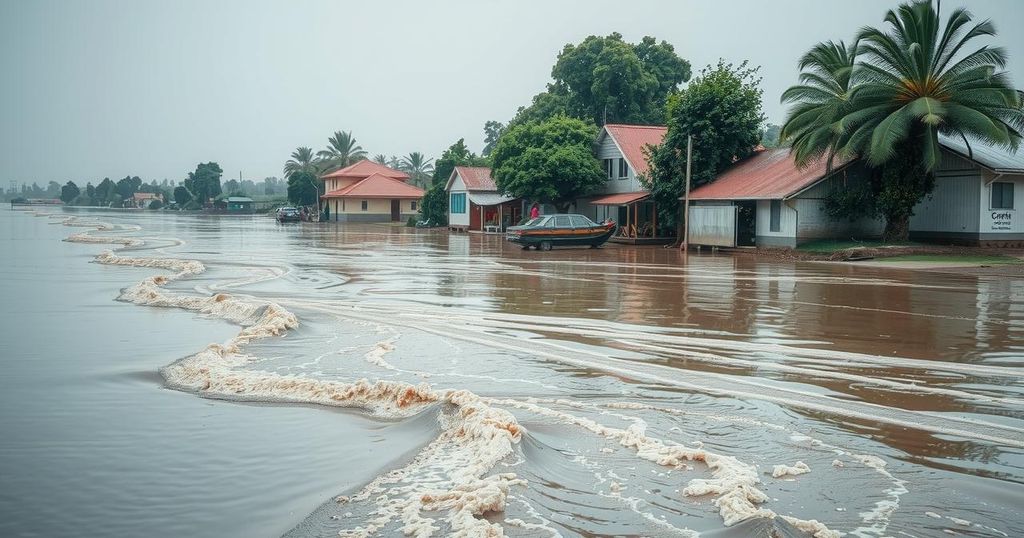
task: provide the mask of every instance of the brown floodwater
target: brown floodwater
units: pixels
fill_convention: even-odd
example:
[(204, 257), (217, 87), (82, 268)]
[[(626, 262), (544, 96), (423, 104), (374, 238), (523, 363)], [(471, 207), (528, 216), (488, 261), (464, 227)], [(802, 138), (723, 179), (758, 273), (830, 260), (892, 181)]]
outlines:
[[(169, 310), (224, 335), (176, 339), (191, 351), (170, 355), (127, 339), (105, 347), (163, 374), (125, 397), (143, 402), (164, 390), (229, 411), (241, 431), (260, 430), (268, 450), (289, 450), (281, 460), (240, 450), (230, 465), (222, 461), (232, 439), (205, 440), (190, 457), (215, 474), (219, 462), (264, 483), (255, 491), (201, 482), (209, 513), (183, 511), (174, 532), (197, 535), (392, 536), (482, 535), (500, 531), (512, 536), (839, 536), (1024, 536), (1024, 276), (922, 271), (768, 259), (755, 256), (611, 245), (604, 248), (524, 251), (499, 237), (377, 225), (278, 225), (269, 218), (94, 212), (39, 216), (9, 213), (11, 241), (40, 246), (37, 263), (78, 264), (125, 289), (111, 292), (92, 277), (75, 285), (91, 297), (69, 322), (103, 314), (101, 292), (146, 327), (146, 312)], [(0, 500), (0, 511), (11, 533), (69, 529), (26, 517), (36, 508), (10, 490)], [(19, 445), (3, 447), (23, 463), (0, 469), (28, 489), (34, 430), (5, 413), (3, 429), (18, 432)], [(99, 495), (136, 479), (161, 483), (161, 473), (175, 474), (155, 457), (92, 484)], [(154, 444), (172, 453), (180, 439), (126, 427), (110, 452)], [(159, 505), (139, 505), (117, 529), (159, 533)], [(87, 498), (58, 511), (97, 532), (110, 512), (91, 509)], [(87, 402), (118, 388), (85, 377), (72, 384)], [(184, 424), (204, 420), (184, 402), (163, 408)], [(320, 441), (303, 455), (287, 444), (305, 431)], [(189, 495), (188, 488), (153, 486), (166, 500)], [(25, 373), (18, 382), (45, 385), (44, 372)], [(94, 455), (81, 456), (80, 467), (90, 469)], [(224, 507), (255, 508), (244, 516)]]

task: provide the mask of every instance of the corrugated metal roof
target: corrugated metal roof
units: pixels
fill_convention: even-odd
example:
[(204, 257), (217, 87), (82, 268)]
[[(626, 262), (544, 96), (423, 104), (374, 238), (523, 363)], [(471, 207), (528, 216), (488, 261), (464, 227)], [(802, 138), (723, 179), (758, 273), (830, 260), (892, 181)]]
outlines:
[(490, 206), (502, 204), (516, 199), (517, 198), (502, 195), (498, 193), (471, 191), (467, 193), (469, 198), (474, 204), (481, 206)]
[(628, 205), (646, 198), (650, 196), (650, 192), (632, 192), (628, 193), (621, 193), (609, 195), (589, 201), (589, 203), (593, 205), (607, 205), (611, 206)]
[(975, 140), (970, 140), (970, 149), (965, 143), (962, 137), (956, 136), (939, 135), (939, 142), (945, 148), (996, 172), (1011, 173), (1024, 173), (1024, 151), (1014, 151)]
[(627, 125), (623, 124), (606, 124), (603, 128), (614, 140), (628, 162), (637, 175), (646, 174), (649, 170), (649, 165), (643, 149), (648, 145), (656, 146), (661, 144), (667, 132), (667, 127), (661, 126)]
[(419, 199), (424, 195), (424, 191), (397, 179), (387, 177), (381, 174), (373, 174), (365, 179), (341, 189), (329, 192), (323, 195), (322, 198), (358, 198)]
[(457, 166), (454, 170), (462, 179), (466, 187), (467, 191), (486, 191), (495, 192), (498, 190), (494, 181), (491, 175), (491, 169), (487, 167), (479, 167)]
[[(734, 164), (721, 173), (713, 182), (691, 191), (689, 200), (733, 200), (784, 199), (801, 191), (825, 177), (827, 170), (827, 160), (822, 158), (801, 169), (797, 166), (788, 148), (775, 148), (758, 151), (753, 155)], [(845, 165), (846, 161), (835, 161), (832, 169), (837, 169)]]
[(395, 179), (402, 180), (407, 180), (410, 176), (404, 172), (397, 170), (391, 168), (369, 160), (362, 160), (349, 166), (321, 176), (322, 179), (331, 178), (365, 178), (375, 174), (378, 174)]

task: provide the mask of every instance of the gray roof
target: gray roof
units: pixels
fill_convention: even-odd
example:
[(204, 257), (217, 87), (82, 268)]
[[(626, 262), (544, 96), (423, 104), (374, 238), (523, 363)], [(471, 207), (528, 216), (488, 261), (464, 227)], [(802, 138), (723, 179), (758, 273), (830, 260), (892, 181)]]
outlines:
[(514, 200), (516, 197), (509, 197), (498, 193), (484, 192), (478, 192), (470, 191), (468, 195), (471, 201), (475, 204), (481, 206), (490, 206), (497, 205)]
[(997, 146), (970, 138), (970, 148), (966, 145), (963, 138), (958, 136), (939, 135), (939, 141), (942, 146), (989, 169), (998, 173), (1024, 173), (1024, 148), (1016, 152), (1009, 149)]
[(244, 203), (249, 202), (253, 202), (252, 198), (246, 197), (228, 197), (227, 200), (229, 202)]

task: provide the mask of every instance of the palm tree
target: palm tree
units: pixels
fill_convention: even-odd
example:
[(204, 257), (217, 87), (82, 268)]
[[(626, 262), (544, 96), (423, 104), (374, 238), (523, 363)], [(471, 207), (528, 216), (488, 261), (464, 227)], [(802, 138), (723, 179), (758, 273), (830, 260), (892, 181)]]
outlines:
[(291, 159), (285, 162), (284, 171), (285, 176), (289, 177), (293, 174), (299, 172), (307, 172), (313, 174), (314, 176), (319, 175), (320, 169), (320, 161), (313, 153), (312, 149), (308, 147), (298, 147), (291, 155)]
[(412, 152), (400, 160), (400, 169), (410, 174), (413, 183), (419, 186), (425, 186), (434, 168), (432, 163), (433, 159), (426, 159), (422, 153), (418, 152)]
[(383, 154), (375, 154), (372, 160), (376, 163), (386, 166), (387, 166), (388, 162), (388, 157)]
[[(795, 87), (786, 92), (795, 104), (783, 130), (802, 142), (793, 146), (798, 158), (825, 154), (863, 157), (867, 165), (873, 169), (875, 197), (879, 211), (886, 217), (886, 239), (906, 240), (913, 208), (934, 186), (934, 173), (940, 161), (939, 134), (975, 139), (1015, 150), (1019, 145), (1024, 124), (1021, 98), (1002, 69), (1007, 61), (1003, 48), (986, 46), (965, 53), (965, 47), (976, 38), (995, 35), (995, 29), (990, 20), (972, 24), (972, 15), (964, 9), (954, 9), (943, 29), (939, 15), (928, 0), (907, 3), (887, 12), (888, 31), (868, 27), (860, 31), (851, 83), (838, 115), (821, 114), (818, 121), (806, 115), (815, 102), (821, 104), (822, 95)], [(814, 74), (818, 64), (808, 64), (805, 69)]]
[(835, 147), (837, 153), (843, 145), (840, 135), (841, 131), (834, 124), (847, 113), (853, 71), (856, 62), (858, 42), (847, 45), (843, 42), (829, 41), (815, 45), (799, 62), (801, 84), (788, 88), (782, 95), (783, 102), (792, 104), (788, 118), (780, 133), (780, 142), (791, 141), (792, 152), (797, 163), (802, 166), (828, 153), (830, 165), (835, 154), (828, 151)]
[(317, 154), (323, 161), (326, 165), (326, 169), (333, 170), (345, 167), (366, 158), (367, 154), (357, 143), (351, 132), (336, 131), (333, 136), (329, 138), (329, 144), (327, 149), (319, 151)]

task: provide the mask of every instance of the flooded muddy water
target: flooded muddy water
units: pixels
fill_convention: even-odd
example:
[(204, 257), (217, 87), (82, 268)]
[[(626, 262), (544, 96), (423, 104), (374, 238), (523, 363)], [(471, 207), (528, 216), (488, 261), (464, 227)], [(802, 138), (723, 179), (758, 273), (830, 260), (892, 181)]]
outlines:
[(266, 217), (207, 217), (152, 213), (3, 211), (4, 374), (0, 376), (0, 535), (390, 536), (841, 536), (1023, 536), (1024, 527), (1024, 278), (885, 269), (634, 247), (523, 251), (499, 238), (378, 225), (278, 224)]

